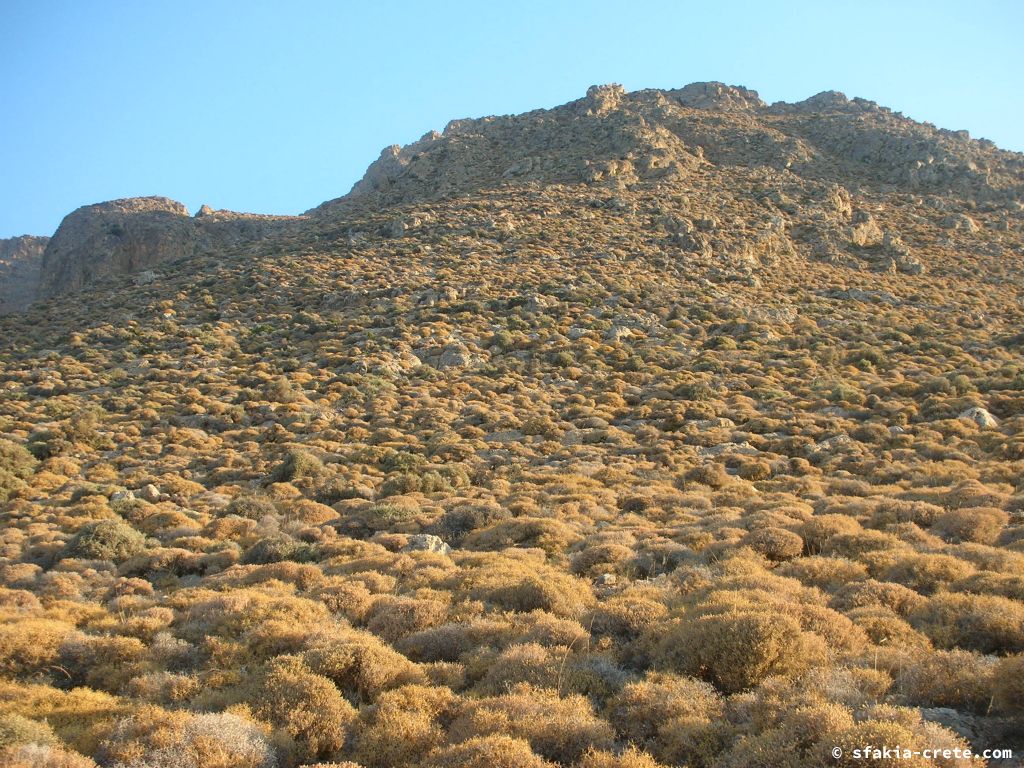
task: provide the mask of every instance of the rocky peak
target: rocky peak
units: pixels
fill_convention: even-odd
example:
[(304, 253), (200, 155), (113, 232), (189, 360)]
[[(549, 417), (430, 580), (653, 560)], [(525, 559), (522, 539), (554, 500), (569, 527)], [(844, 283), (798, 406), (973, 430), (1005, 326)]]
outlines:
[(779, 103), (768, 106), (753, 89), (704, 81), (673, 90), (625, 91), (619, 84), (592, 86), (583, 98), (559, 107), (516, 115), (451, 121), (442, 133), (431, 131), (409, 146), (388, 146), (347, 196), (325, 203), (310, 213), (322, 214), (366, 206), (375, 207), (435, 199), (518, 184), (598, 184), (620, 189), (647, 183), (683, 182), (704, 163), (787, 172), (808, 181), (830, 183), (838, 177), (856, 188), (899, 188), (916, 193), (952, 194), (977, 201), (1009, 199), (1022, 194), (1022, 156), (998, 150), (988, 142), (970, 140), (964, 132), (943, 131), (925, 123), (915, 122), (865, 99), (849, 98), (837, 91), (823, 92), (795, 104)]
[(696, 82), (677, 90), (667, 91), (666, 94), (676, 99), (684, 106), (698, 109), (727, 111), (728, 110), (747, 110), (761, 108), (766, 106), (756, 91), (740, 86), (731, 86), (718, 82)]

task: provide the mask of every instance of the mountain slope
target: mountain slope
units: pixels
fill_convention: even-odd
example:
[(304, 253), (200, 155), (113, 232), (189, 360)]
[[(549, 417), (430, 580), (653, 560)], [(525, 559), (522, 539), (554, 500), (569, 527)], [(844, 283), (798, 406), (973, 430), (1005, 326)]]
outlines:
[[(0, 322), (0, 599), (0, 733), (16, 733), (1, 759), (39, 739), (107, 765), (398, 765), (649, 766), (830, 765), (835, 747), (1020, 748), (1024, 637), (1024, 247), (1020, 157), (830, 93), (797, 105), (764, 106), (752, 91), (703, 83), (676, 91), (629, 94), (605, 86), (564, 108), (464, 124), (375, 166), (349, 195), (258, 233), (125, 263), (116, 240), (95, 234), (116, 269)], [(148, 242), (136, 213), (120, 213), (127, 240)], [(187, 244), (205, 224), (172, 211)], [(967, 765), (944, 757), (919, 766)]]

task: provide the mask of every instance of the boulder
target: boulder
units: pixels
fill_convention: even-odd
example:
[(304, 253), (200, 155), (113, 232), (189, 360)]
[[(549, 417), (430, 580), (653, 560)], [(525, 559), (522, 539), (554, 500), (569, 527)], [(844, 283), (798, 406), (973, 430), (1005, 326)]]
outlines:
[(960, 419), (973, 422), (982, 428), (994, 428), (998, 427), (998, 421), (987, 409), (980, 407), (973, 407), (963, 411), (958, 417)]
[(413, 534), (408, 536), (408, 540), (402, 551), (410, 552), (415, 551), (425, 551), (438, 553), (444, 555), (448, 555), (451, 551), (451, 547), (438, 536), (430, 534)]

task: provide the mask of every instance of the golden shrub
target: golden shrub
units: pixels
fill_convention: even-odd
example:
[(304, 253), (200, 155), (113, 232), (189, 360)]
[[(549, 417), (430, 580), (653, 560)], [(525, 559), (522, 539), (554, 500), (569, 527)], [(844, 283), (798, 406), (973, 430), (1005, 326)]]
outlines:
[(735, 612), (684, 618), (666, 632), (659, 649), (659, 663), (664, 667), (707, 680), (723, 691), (731, 693), (746, 689), (773, 675), (797, 675), (812, 665), (823, 661), (823, 648), (802, 630), (799, 623), (792, 617), (765, 612), (746, 610)]
[(595, 715), (589, 702), (583, 696), (571, 695), (561, 698), (555, 690), (520, 684), (504, 695), (469, 700), (464, 703), (449, 729), (449, 738), (456, 743), (476, 737), (499, 734), (525, 739), (534, 751), (546, 758), (556, 762), (569, 763), (579, 759), (588, 748), (607, 749), (613, 745), (613, 731), (609, 724)]
[(391, 766), (415, 764), (428, 753), (443, 742), (446, 733), (440, 721), (455, 704), (455, 695), (446, 688), (435, 688), (419, 685), (412, 685), (382, 693), (374, 705), (362, 713), (355, 740), (354, 758), (368, 768), (387, 768)]
[(267, 664), (255, 682), (251, 701), (255, 715), (283, 731), (294, 741), (296, 754), (299, 759), (307, 762), (336, 753), (344, 744), (349, 728), (356, 717), (356, 712), (329, 679), (312, 671), (298, 657), (278, 657)]
[(663, 765), (648, 754), (639, 750), (635, 746), (630, 746), (618, 753), (607, 751), (591, 750), (587, 752), (579, 763), (579, 768), (663, 768)]
[(799, 556), (804, 548), (804, 540), (798, 535), (790, 531), (772, 526), (750, 531), (740, 542), (773, 561), (785, 561)]
[(992, 700), (997, 664), (995, 659), (966, 651), (955, 650), (951, 651), (937, 651), (922, 655), (903, 669), (898, 684), (911, 702), (918, 706), (945, 707), (961, 710), (985, 712)]
[(96, 763), (89, 758), (79, 754), (54, 745), (30, 744), (12, 746), (0, 749), (0, 764), (7, 768), (96, 768)]
[(1024, 603), (996, 596), (943, 593), (934, 596), (910, 615), (910, 622), (925, 634), (938, 646), (944, 648), (961, 648), (988, 653), (1018, 653), (1024, 651)]
[(455, 765), (464, 768), (555, 768), (555, 764), (544, 759), (535, 753), (526, 739), (499, 734), (493, 734), (484, 736), (473, 737), (459, 743), (449, 745), (434, 751), (421, 763), (421, 768), (450, 768)]
[(1019, 717), (1024, 715), (1024, 655), (1016, 655), (999, 660), (992, 671), (993, 680), (994, 704), (999, 711), (1005, 712)]
[(1000, 509), (991, 507), (971, 507), (948, 510), (936, 518), (932, 527), (934, 533), (953, 543), (968, 542), (991, 544), (996, 541), (1000, 533), (1009, 520), (1009, 515)]

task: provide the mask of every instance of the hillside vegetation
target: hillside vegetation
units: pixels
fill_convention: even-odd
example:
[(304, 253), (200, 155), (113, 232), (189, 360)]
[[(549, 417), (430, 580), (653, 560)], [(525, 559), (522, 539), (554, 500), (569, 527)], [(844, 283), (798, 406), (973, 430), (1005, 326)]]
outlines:
[[(120, 269), (83, 278), (82, 253), (67, 232), (53, 239), (76, 258), (73, 285), (42, 277), (51, 298), (0, 324), (0, 765), (63, 768), (477, 767), (498, 768), (714, 768), (980, 765), (964, 758), (854, 760), (849, 751), (867, 744), (934, 749), (1024, 747), (1024, 158), (963, 135), (915, 123), (869, 102), (826, 93), (797, 105), (764, 105), (751, 90), (704, 83), (669, 92), (596, 88), (577, 103), (521, 116), (458, 122), (408, 148), (386, 150), (351, 194), (292, 219), (233, 237), (147, 254), (145, 279)], [(132, 238), (132, 218), (102, 243), (104, 264), (128, 264), (118, 243)]]

